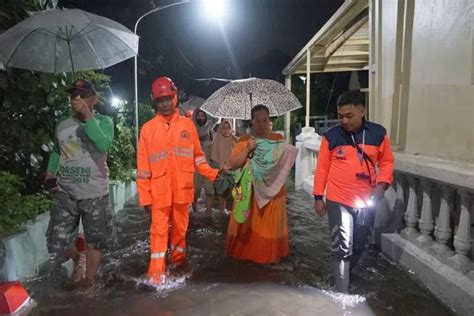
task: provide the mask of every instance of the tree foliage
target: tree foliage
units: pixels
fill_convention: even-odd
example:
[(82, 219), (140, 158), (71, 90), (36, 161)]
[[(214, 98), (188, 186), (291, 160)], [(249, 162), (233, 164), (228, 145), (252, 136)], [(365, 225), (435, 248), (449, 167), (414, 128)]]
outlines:
[[(116, 137), (112, 146), (108, 160), (112, 180), (130, 180), (135, 157), (133, 144), (134, 140), (132, 124), (123, 117), (118, 117), (105, 98), (109, 87), (110, 77), (95, 71), (80, 72), (75, 75), (63, 73), (58, 74), (38, 73), (25, 70), (9, 69), (5, 71), (0, 71), (0, 120), (2, 124), (0, 131), (0, 206), (0, 236), (14, 231), (18, 225), (49, 209), (51, 204), (41, 188), (43, 174), (46, 169), (51, 149), (56, 123), (61, 116), (70, 115), (70, 103), (65, 89), (76, 79), (85, 79), (94, 83), (98, 92), (99, 104), (96, 108), (103, 114), (116, 116)], [(27, 17), (29, 11), (54, 8), (58, 2), (54, 0), (0, 0), (0, 29), (5, 29)]]
[(115, 119), (116, 123), (114, 141), (109, 151), (108, 160), (108, 164), (110, 171), (110, 179), (125, 182), (133, 180), (133, 170), (135, 166), (135, 152), (134, 145), (134, 130), (128, 125), (124, 116), (122, 115), (117, 115)]
[(48, 210), (51, 206), (51, 201), (41, 194), (36, 194), (26, 195), (22, 194), (25, 185), (22, 178), (7, 172), (0, 172), (0, 205), (2, 205), (2, 209), (0, 215), (0, 238), (1, 238), (15, 231), (19, 225), (27, 221), (35, 218), (39, 214)]
[(58, 4), (58, 0), (0, 0), (0, 30), (8, 28), (19, 22), (27, 17), (30, 12), (56, 8)]
[[(10, 70), (3, 102), (0, 106), (0, 117), (3, 127), (0, 131), (0, 170), (7, 170), (19, 176), (29, 183), (26, 187), (27, 192), (38, 192), (42, 179), (41, 174), (45, 171), (52, 144), (52, 139), (56, 123), (59, 117), (70, 114), (70, 108), (68, 98), (65, 89), (74, 79), (71, 74), (55, 74), (37, 73), (20, 70)], [(109, 78), (105, 75), (93, 72), (78, 73), (76, 77), (90, 80), (95, 83), (99, 92), (103, 90), (108, 84)], [(98, 93), (100, 98), (102, 93)]]

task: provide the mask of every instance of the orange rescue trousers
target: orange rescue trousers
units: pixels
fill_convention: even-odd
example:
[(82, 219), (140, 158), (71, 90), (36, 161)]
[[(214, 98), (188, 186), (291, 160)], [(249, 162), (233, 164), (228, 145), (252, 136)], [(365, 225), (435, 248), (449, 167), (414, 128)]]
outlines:
[(150, 232), (150, 262), (148, 272), (149, 279), (153, 282), (159, 284), (163, 275), (166, 271), (166, 253), (168, 246), (168, 238), (170, 246), (170, 262), (174, 264), (179, 265), (183, 263), (186, 257), (186, 244), (185, 240), (189, 219), (189, 204), (173, 204), (172, 206), (164, 208), (152, 208), (152, 220)]

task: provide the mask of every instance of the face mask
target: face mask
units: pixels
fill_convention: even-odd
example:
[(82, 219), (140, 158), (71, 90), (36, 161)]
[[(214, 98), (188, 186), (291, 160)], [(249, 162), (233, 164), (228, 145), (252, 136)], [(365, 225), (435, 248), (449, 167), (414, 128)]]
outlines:
[(196, 119), (196, 123), (200, 126), (201, 126), (205, 125), (206, 121), (205, 119)]

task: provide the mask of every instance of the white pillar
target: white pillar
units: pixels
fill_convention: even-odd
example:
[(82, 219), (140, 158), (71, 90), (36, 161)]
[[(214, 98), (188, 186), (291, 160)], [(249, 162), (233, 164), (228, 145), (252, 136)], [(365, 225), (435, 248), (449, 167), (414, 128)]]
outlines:
[(402, 235), (407, 238), (416, 238), (420, 235), (417, 229), (419, 215), (418, 208), (418, 201), (416, 189), (416, 180), (413, 176), (408, 178), (409, 186), (409, 194), (407, 206), (407, 210), (405, 214), (405, 220), (407, 227), (402, 231)]
[(436, 243), (431, 246), (430, 250), (441, 258), (444, 259), (453, 255), (453, 251), (447, 246), (447, 243), (452, 236), (452, 231), (450, 225), (450, 213), (453, 209), (454, 195), (454, 189), (451, 188), (445, 185), (441, 185), (440, 189), (441, 191), (441, 197), (439, 214), (436, 221), (435, 232)]
[(470, 208), (471, 197), (469, 193), (464, 190), (459, 190), (460, 197), (461, 203), (461, 208), (459, 222), (456, 233), (454, 239), (454, 246), (456, 254), (447, 261), (456, 268), (464, 273), (467, 273), (473, 268), (471, 260), (468, 257), (472, 247), (472, 240), (470, 232), (471, 226), (471, 216), (469, 206)]
[(299, 141), (297, 141), (295, 145), (297, 147), (298, 151), (298, 152), (295, 163), (295, 190), (299, 190), (302, 188), (303, 182), (307, 174), (305, 167), (306, 167), (306, 158), (307, 160), (306, 153), (307, 155), (306, 150), (304, 147), (304, 143)]
[[(290, 129), (291, 121), (291, 112), (287, 112), (284, 118), (285, 137), (287, 141), (289, 144), (291, 141)], [(287, 89), (291, 91), (291, 74), (285, 77), (285, 85)]]
[(421, 184), (423, 193), (421, 216), (419, 220), (419, 228), (421, 232), (421, 236), (416, 239), (423, 244), (429, 246), (433, 243), (433, 239), (431, 236), (434, 226), (432, 211), (432, 206), (431, 193), (432, 183), (428, 180), (421, 180)]

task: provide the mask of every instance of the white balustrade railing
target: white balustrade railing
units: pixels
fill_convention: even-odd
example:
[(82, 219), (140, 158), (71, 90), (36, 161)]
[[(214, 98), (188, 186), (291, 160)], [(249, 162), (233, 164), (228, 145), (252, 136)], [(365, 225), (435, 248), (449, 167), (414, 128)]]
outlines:
[(430, 249), (433, 253), (442, 258), (448, 258), (454, 254), (448, 244), (452, 237), (452, 231), (450, 223), (451, 213), (454, 208), (455, 190), (445, 185), (441, 185), (440, 190), (441, 188), (440, 206), (435, 228), (434, 235), (436, 239), (436, 242)]
[[(405, 239), (419, 246), (421, 250), (429, 253), (448, 265), (474, 278), (474, 249), (473, 245), (474, 225), (473, 203), (474, 197), (474, 167), (470, 165), (445, 161), (405, 154), (395, 153), (395, 178), (393, 186), (396, 205), (401, 205), (404, 209), (405, 228), (400, 233)], [(297, 137), (297, 146), (300, 150), (296, 163), (295, 189), (303, 189), (312, 195), (313, 176), (321, 137), (309, 129)]]
[(309, 127), (305, 127), (300, 135), (296, 137), (297, 141), (296, 146), (299, 150), (295, 165), (295, 189), (303, 189), (311, 194), (312, 190), (314, 175), (314, 170), (321, 141), (321, 136), (320, 136), (314, 132), (314, 128)]
[[(407, 177), (406, 186), (396, 185), (397, 190), (405, 190), (409, 191), (405, 219), (406, 228), (400, 234), (407, 239), (415, 243), (448, 264), (465, 273), (474, 270), (472, 259), (473, 249), (473, 241), (471, 232), (472, 222), (472, 191), (462, 188), (458, 188), (442, 183), (436, 182), (426, 178), (416, 178), (415, 176), (396, 171), (397, 182)], [(405, 196), (403, 191), (396, 194), (398, 198)], [(437, 195), (433, 194), (435, 186), (441, 194)], [(421, 197), (421, 203), (417, 203)], [(455, 208), (459, 208), (459, 213)]]

